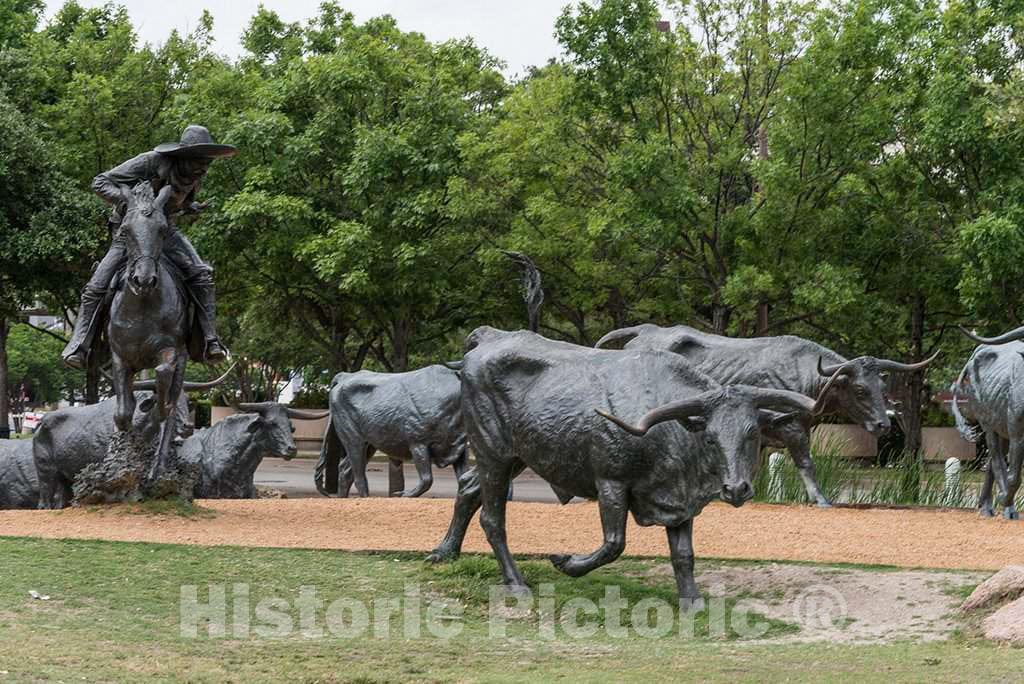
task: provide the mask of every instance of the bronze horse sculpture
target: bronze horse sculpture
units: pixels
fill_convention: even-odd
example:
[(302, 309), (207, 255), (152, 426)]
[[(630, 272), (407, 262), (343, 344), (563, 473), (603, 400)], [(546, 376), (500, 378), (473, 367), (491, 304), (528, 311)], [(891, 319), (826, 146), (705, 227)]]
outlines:
[(172, 229), (165, 209), (174, 192), (172, 185), (164, 186), (155, 197), (150, 183), (137, 184), (130, 195), (120, 234), (126, 250), (126, 267), (112, 297), (106, 331), (112, 359), (112, 380), (116, 396), (115, 423), (119, 431), (130, 431), (135, 410), (134, 377), (140, 370), (155, 369), (155, 407), (163, 424), (158, 450), (149, 474), (150, 481), (156, 479), (168, 465), (178, 418), (174, 407), (182, 393), (191, 327), (188, 296), (179, 273), (163, 255), (164, 240)]

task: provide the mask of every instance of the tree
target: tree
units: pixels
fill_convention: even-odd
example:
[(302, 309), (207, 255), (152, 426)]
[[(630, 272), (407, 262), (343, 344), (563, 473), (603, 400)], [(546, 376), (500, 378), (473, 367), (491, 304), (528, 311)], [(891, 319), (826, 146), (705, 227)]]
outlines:
[(82, 254), (94, 250), (98, 241), (95, 204), (58, 171), (51, 148), (42, 141), (36, 127), (0, 94), (0, 239), (0, 431), (6, 433), (10, 406), (9, 395), (10, 380), (7, 347), (11, 326), (24, 307), (32, 305), (44, 294), (66, 292), (69, 286), (68, 272), (77, 268)]
[[(459, 136), (483, 124), (503, 93), (504, 84), (493, 60), (467, 40), (432, 45), (419, 34), (401, 32), (387, 16), (357, 26), (350, 16), (329, 3), (301, 33), (302, 49), (296, 47), (297, 28), (282, 24), (266, 11), (257, 15), (246, 34), (246, 46), (255, 52), (242, 59), (239, 72), (215, 75), (213, 81), (240, 95), (213, 110), (225, 137), (243, 150), (238, 160), (230, 162), (231, 176), (212, 177), (208, 187), (223, 198), (220, 210), (192, 231), (203, 252), (215, 258), (229, 305), (236, 315), (263, 331), (287, 321), (298, 332), (283, 339), (299, 361), (315, 348), (319, 365), (339, 370), (357, 369), (370, 357), (387, 370), (409, 369), (413, 351), (447, 340), (452, 328), (471, 315), (474, 235), (450, 216), (448, 183), (460, 172)], [(237, 339), (235, 346), (252, 347), (248, 340)]]
[(12, 400), (12, 407), (15, 413), (23, 413), (26, 407), (55, 403), (62, 399), (74, 400), (84, 383), (83, 373), (69, 369), (61, 364), (60, 353), (64, 344), (58, 339), (24, 324), (16, 324), (11, 327), (8, 339), (8, 393)]

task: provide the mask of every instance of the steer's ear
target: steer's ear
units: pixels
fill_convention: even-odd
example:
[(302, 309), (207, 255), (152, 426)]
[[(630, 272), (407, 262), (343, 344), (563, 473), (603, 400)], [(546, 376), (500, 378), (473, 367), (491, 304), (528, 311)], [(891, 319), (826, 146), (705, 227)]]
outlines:
[(788, 422), (792, 420), (800, 418), (802, 414), (795, 411), (794, 412), (782, 413), (766, 409), (760, 409), (758, 412), (758, 423), (761, 430), (768, 431), (776, 429)]
[(152, 410), (156, 403), (155, 395), (150, 395), (140, 401), (138, 405), (138, 409), (144, 413), (148, 413)]
[(707, 429), (707, 419), (702, 416), (690, 416), (679, 419), (678, 422), (686, 429), (691, 432), (700, 432)]
[(246, 429), (251, 434), (256, 433), (261, 427), (262, 417), (258, 416), (251, 422), (250, 422)]

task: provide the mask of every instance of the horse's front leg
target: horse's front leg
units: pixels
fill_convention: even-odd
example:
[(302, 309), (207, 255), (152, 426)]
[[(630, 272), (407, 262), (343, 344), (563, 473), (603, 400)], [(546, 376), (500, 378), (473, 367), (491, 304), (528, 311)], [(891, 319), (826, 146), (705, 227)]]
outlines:
[(174, 403), (178, 397), (174, 392), (175, 378), (178, 368), (180, 354), (173, 348), (163, 349), (159, 354), (160, 362), (155, 369), (156, 379), (156, 398), (160, 417), (165, 420), (175, 409)]
[(154, 479), (159, 473), (165, 472), (175, 447), (174, 442), (178, 432), (178, 418), (177, 403), (182, 391), (187, 358), (184, 351), (170, 355), (171, 370), (169, 374), (164, 371), (166, 385), (161, 388), (161, 368), (163, 364), (157, 370), (158, 375), (157, 382), (158, 394), (161, 404), (164, 408), (164, 416), (159, 445), (152, 475)]
[(112, 354), (112, 382), (116, 396), (116, 405), (114, 419), (115, 425), (119, 431), (126, 432), (130, 430), (133, 424), (133, 418), (135, 410), (135, 398), (132, 389), (133, 372), (117, 354)]

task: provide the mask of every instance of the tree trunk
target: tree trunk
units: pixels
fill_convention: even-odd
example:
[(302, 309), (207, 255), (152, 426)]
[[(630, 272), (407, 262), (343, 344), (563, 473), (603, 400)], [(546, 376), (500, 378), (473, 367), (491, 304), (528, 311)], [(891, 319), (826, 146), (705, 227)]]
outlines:
[[(921, 429), (922, 411), (922, 398), (924, 383), (924, 371), (916, 371), (909, 374), (906, 383), (907, 390), (904, 406), (904, 418), (905, 446), (907, 451), (919, 458), (922, 441)], [(919, 292), (911, 301), (911, 340), (912, 362), (917, 362), (924, 359), (923, 339), (924, 333), (925, 305), (925, 297)]]
[(731, 308), (715, 301), (712, 306), (712, 322), (715, 334), (722, 335), (726, 335), (731, 315)]
[(5, 317), (0, 315), (0, 439), (6, 439), (10, 437), (9, 421), (10, 399), (8, 389), (8, 370), (7, 344), (9, 329), (9, 320)]
[(756, 309), (757, 317), (756, 328), (755, 335), (759, 337), (767, 336), (769, 328), (769, 304), (766, 302), (759, 302)]
[(412, 323), (407, 319), (400, 319), (392, 323), (392, 333), (391, 340), (392, 344), (391, 365), (394, 372), (404, 372), (408, 370), (409, 356), (409, 345), (412, 334)]

